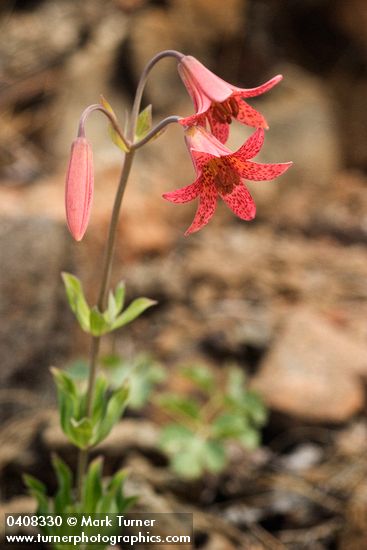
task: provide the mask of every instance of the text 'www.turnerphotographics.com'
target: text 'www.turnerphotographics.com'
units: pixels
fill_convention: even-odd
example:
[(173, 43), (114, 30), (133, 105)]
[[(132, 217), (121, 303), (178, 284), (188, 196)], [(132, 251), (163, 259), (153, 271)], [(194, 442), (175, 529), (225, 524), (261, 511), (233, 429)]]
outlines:
[[(193, 516), (187, 513), (165, 514), (130, 513), (132, 514), (57, 514), (40, 515), (18, 514), (7, 514), (5, 518), (5, 534), (7, 544), (18, 544), (22, 543), (33, 544), (45, 543), (77, 546), (81, 544), (108, 544), (112, 546), (119, 544), (131, 546), (140, 546), (156, 544), (184, 545), (191, 546), (193, 539)], [(48, 528), (52, 530), (52, 534), (47, 534)]]

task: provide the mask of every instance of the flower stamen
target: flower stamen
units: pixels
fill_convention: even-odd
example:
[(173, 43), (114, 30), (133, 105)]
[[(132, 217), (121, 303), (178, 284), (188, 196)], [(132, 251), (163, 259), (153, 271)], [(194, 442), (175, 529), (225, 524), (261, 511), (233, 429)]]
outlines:
[(212, 179), (219, 194), (224, 195), (231, 193), (236, 185), (240, 184), (240, 177), (237, 171), (230, 165), (222, 159), (212, 159), (204, 168), (204, 169), (208, 176), (210, 175)]

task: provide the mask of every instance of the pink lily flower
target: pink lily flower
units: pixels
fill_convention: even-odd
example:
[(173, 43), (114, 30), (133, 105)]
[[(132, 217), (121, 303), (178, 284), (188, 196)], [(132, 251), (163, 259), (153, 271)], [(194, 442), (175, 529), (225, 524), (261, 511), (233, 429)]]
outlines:
[(231, 210), (240, 218), (244, 220), (251, 220), (255, 217), (256, 211), (255, 203), (242, 179), (253, 180), (272, 180), (284, 173), (293, 163), (263, 164), (257, 163), (250, 160), (257, 155), (261, 148), (264, 140), (264, 129), (257, 129), (237, 151), (233, 153), (225, 146), (202, 127), (198, 126), (193, 126), (185, 130), (185, 138), (194, 166), (196, 174), (196, 180), (190, 185), (174, 191), (163, 194), (163, 198), (174, 203), (185, 203), (199, 197), (199, 205), (193, 221), (185, 233), (186, 236), (199, 230), (207, 224), (215, 212), (218, 196), (222, 199)]
[(94, 187), (93, 158), (91, 145), (84, 136), (75, 139), (71, 147), (71, 153), (66, 180), (65, 197), (66, 218), (69, 230), (76, 241), (80, 241), (84, 236), (89, 220)]
[(282, 80), (282, 75), (278, 75), (258, 87), (247, 89), (238, 88), (224, 81), (209, 70), (195, 58), (191, 56), (184, 56), (178, 66), (179, 73), (194, 103), (197, 114), (181, 119), (180, 123), (184, 126), (200, 125), (204, 127), (208, 121), (212, 134), (223, 143), (227, 142), (229, 131), (229, 124), (235, 119), (242, 123), (252, 127), (268, 129), (268, 125), (263, 115), (250, 106), (244, 99), (261, 95), (269, 90)]

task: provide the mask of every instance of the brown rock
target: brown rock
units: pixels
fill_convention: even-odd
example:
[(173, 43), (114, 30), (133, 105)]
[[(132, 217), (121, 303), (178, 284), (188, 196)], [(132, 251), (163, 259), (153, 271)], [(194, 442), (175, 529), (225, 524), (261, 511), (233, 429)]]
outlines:
[(2, 218), (0, 225), (0, 248), (2, 263), (0, 282), (0, 315), (3, 320), (0, 331), (0, 346), (2, 361), (0, 379), (2, 384), (9, 384), (16, 379), (24, 380), (28, 387), (42, 375), (46, 377), (48, 362), (45, 356), (49, 354), (54, 357), (60, 345), (64, 345), (64, 332), (68, 322), (65, 315), (65, 302), (60, 303), (60, 298), (63, 294), (60, 272), (70, 266), (70, 250), (64, 226), (52, 220), (40, 216), (20, 218)]
[(253, 381), (253, 388), (260, 392), (269, 406), (279, 411), (311, 420), (334, 422), (344, 421), (361, 409), (364, 403), (364, 394), (362, 385), (358, 379), (357, 373), (367, 373), (367, 356), (366, 349), (326, 322), (318, 315), (303, 308), (298, 308), (286, 321), (282, 334), (264, 361), (260, 371)]

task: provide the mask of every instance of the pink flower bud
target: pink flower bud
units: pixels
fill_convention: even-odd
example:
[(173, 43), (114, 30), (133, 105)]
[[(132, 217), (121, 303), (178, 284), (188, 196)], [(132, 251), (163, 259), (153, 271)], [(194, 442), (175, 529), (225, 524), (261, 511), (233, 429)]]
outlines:
[(66, 217), (69, 230), (76, 241), (80, 241), (83, 237), (89, 221), (91, 205), (93, 196), (94, 181), (93, 166), (93, 158), (92, 149), (90, 144), (85, 137), (77, 137), (74, 141), (71, 148), (71, 153), (66, 180), (65, 199)]

